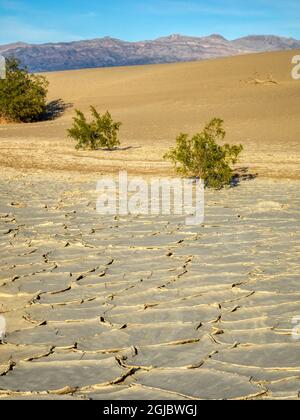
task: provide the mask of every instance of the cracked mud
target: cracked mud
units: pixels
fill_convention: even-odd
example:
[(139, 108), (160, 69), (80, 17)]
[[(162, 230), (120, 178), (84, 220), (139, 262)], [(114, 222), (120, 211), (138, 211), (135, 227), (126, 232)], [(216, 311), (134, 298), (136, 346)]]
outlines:
[(95, 212), (95, 183), (36, 180), (29, 176), (15, 180), (6, 180), (1, 183), (0, 222), (0, 314), (7, 319), (7, 335), (0, 347), (0, 398), (115, 399), (298, 399), (300, 390), (300, 341), (292, 337), (293, 319), (300, 315), (299, 268), (299, 228), (300, 214), (299, 181), (256, 180), (243, 183), (237, 188), (206, 194), (206, 221), (204, 226), (187, 227), (182, 216), (103, 217)]

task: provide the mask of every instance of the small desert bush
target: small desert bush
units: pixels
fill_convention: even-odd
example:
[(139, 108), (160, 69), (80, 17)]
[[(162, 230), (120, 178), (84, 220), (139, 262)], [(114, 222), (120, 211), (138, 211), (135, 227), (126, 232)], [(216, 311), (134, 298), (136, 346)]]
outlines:
[(113, 121), (111, 114), (107, 111), (104, 115), (100, 115), (95, 108), (92, 106), (90, 107), (93, 119), (89, 122), (83, 112), (75, 109), (76, 115), (73, 119), (73, 126), (68, 131), (69, 137), (73, 138), (77, 142), (76, 147), (78, 149), (82, 148), (95, 150), (101, 148), (106, 148), (111, 150), (118, 146), (120, 143), (118, 139), (118, 134), (121, 124), (122, 123)]
[(45, 77), (39, 75), (29, 74), (27, 67), (23, 68), (18, 60), (10, 58), (6, 60), (6, 78), (0, 80), (0, 119), (9, 122), (31, 122), (36, 121), (42, 116), (46, 109), (46, 100), (48, 83)]
[(217, 144), (224, 141), (226, 134), (223, 125), (223, 120), (215, 118), (211, 122), (207, 124), (202, 132), (195, 134), (192, 138), (187, 134), (180, 134), (177, 138), (177, 142), (176, 147), (172, 149), (164, 157), (169, 160), (175, 165), (177, 172), (185, 176), (200, 177), (204, 182), (207, 187), (219, 189), (231, 183), (233, 176), (233, 171), (232, 167), (237, 161), (239, 156), (243, 149), (242, 145)]

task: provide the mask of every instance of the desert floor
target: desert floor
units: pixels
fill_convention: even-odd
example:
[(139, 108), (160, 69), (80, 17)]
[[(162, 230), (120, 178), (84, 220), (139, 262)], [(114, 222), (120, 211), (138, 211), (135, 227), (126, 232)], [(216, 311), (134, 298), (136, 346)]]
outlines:
[[(162, 159), (165, 152), (175, 144), (176, 136), (181, 132), (195, 133), (214, 117), (222, 118), (225, 122), (228, 143), (243, 143), (245, 151), (240, 165), (261, 176), (300, 179), (300, 126), (299, 122), (300, 82), (292, 79), (292, 57), (300, 52), (296, 51), (252, 55), (193, 63), (106, 69), (97, 69), (45, 74), (50, 82), (49, 101), (62, 101), (67, 108), (60, 118), (36, 124), (0, 125), (0, 137), (1, 145), (0, 168), (10, 167), (25, 171), (74, 171), (88, 174), (114, 172), (119, 169), (126, 169), (132, 173), (170, 174), (172, 167)], [(120, 135), (122, 144), (121, 150), (106, 152), (75, 151), (73, 141), (67, 137), (67, 130), (71, 125), (75, 107), (88, 113), (90, 105), (95, 105), (100, 112), (109, 110), (115, 119), (122, 121), (123, 125)], [(270, 79), (276, 83), (266, 82)]]
[[(300, 174), (300, 133), (299, 116), (300, 82), (291, 80), (291, 58), (295, 52), (253, 55), (198, 63), (80, 71), (48, 74), (50, 82), (50, 100), (61, 99), (85, 110), (92, 104), (111, 111), (114, 116), (123, 121), (122, 149), (112, 152), (75, 151), (73, 142), (64, 135), (73, 115), (72, 107), (56, 120), (27, 125), (0, 125), (1, 156), (0, 209), (0, 314), (7, 320), (7, 335), (0, 347), (0, 398), (119, 399), (298, 399), (300, 389), (300, 338), (297, 332), (300, 316), (299, 268)], [(235, 188), (206, 192), (205, 223), (200, 226), (187, 226), (183, 216), (133, 216), (121, 217), (101, 216), (96, 211), (96, 181), (104, 174), (116, 174), (120, 168), (144, 176), (173, 174), (172, 169), (162, 158), (180, 131), (194, 132), (214, 115), (225, 119), (229, 142), (242, 142), (245, 150), (240, 166), (258, 177), (243, 181)], [(275, 83), (261, 83), (270, 76)]]

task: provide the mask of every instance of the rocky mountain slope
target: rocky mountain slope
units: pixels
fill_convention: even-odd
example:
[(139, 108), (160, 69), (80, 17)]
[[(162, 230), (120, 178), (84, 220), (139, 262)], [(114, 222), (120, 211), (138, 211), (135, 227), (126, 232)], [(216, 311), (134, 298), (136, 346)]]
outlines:
[(290, 38), (285, 38), (273, 36), (252, 36), (230, 41), (219, 35), (215, 34), (205, 37), (192, 37), (176, 34), (148, 41), (134, 42), (128, 42), (108, 37), (98, 39), (65, 43), (52, 43), (37, 45), (21, 43), (23, 42), (0, 46), (0, 53), (6, 57), (13, 56), (19, 59), (32, 71), (51, 71), (103, 67), (180, 62), (192, 61), (266, 51), (286, 50), (300, 48), (300, 41)]

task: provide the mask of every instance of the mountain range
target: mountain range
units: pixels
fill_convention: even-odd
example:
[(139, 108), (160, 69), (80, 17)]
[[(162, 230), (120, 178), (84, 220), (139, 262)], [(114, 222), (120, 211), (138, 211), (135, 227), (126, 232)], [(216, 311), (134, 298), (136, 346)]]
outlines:
[(0, 45), (0, 53), (6, 57), (16, 57), (33, 72), (55, 71), (88, 68), (121, 66), (181, 62), (194, 61), (259, 52), (288, 50), (300, 48), (300, 41), (292, 38), (287, 38), (271, 35), (253, 35), (229, 41), (220, 35), (214, 34), (204, 37), (196, 37), (175, 34), (149, 41), (129, 42), (108, 37), (82, 41), (40, 44), (29, 44), (21, 42), (5, 45)]

